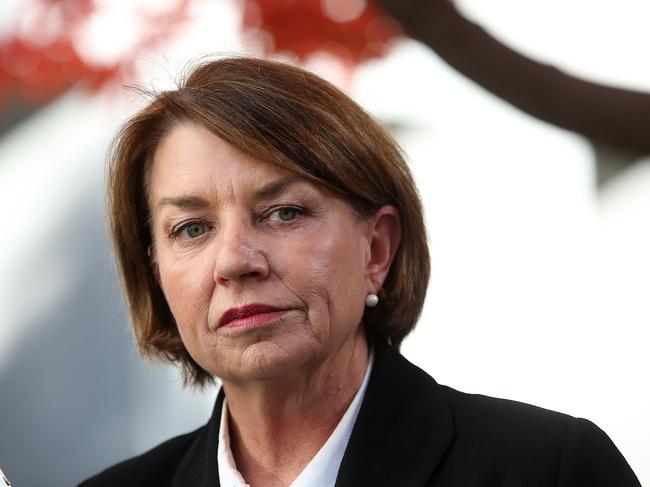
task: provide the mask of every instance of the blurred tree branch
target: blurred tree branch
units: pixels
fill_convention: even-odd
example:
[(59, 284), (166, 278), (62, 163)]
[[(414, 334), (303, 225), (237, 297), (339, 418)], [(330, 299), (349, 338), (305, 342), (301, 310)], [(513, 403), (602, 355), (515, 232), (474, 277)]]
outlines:
[(628, 156), (616, 158), (621, 169), (630, 164), (640, 155), (650, 154), (650, 93), (617, 88), (584, 80), (570, 75), (553, 66), (535, 61), (519, 53), (497, 40), (478, 25), (463, 17), (451, 2), (446, 0), (381, 0), (382, 4), (410, 35), (431, 48), (452, 67), (499, 97), (535, 117), (586, 136), (601, 147), (609, 147), (614, 151)]

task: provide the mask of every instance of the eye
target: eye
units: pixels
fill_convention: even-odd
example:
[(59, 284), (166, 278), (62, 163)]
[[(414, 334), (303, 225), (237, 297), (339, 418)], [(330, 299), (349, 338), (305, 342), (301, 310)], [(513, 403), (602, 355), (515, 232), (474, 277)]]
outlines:
[(290, 221), (294, 219), (298, 216), (300, 210), (298, 208), (290, 207), (283, 207), (276, 210), (276, 213), (279, 219), (283, 221)]
[(259, 221), (263, 221), (273, 225), (283, 227), (289, 224), (297, 224), (301, 219), (304, 216), (308, 213), (306, 209), (298, 205), (292, 206), (278, 206), (280, 205), (269, 208), (260, 215)]
[(194, 239), (199, 237), (206, 232), (206, 226), (203, 224), (194, 222), (196, 223), (191, 223), (187, 225), (182, 229), (189, 238)]
[(208, 226), (204, 223), (195, 221), (179, 225), (171, 230), (170, 237), (175, 238), (183, 238), (192, 240), (200, 237), (207, 232)]

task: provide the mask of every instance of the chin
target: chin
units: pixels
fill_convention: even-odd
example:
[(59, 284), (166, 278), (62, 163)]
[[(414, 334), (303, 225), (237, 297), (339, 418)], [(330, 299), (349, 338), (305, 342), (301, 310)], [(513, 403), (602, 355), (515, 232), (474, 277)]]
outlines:
[(269, 340), (264, 340), (248, 345), (240, 354), (239, 360), (232, 360), (232, 366), (215, 374), (225, 381), (268, 380), (278, 378), (304, 368), (307, 363), (314, 359), (317, 352), (313, 346), (306, 346), (303, 342), (302, 347), (295, 343), (279, 343)]

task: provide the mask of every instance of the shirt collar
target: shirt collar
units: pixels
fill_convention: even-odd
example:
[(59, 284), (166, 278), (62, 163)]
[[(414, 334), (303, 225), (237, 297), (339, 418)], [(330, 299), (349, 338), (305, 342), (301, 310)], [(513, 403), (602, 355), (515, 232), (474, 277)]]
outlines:
[[(325, 443), (289, 487), (311, 487), (315, 485), (326, 487), (334, 487), (339, 468), (355, 423), (366, 390), (374, 360), (374, 353), (371, 349), (369, 357), (368, 366), (362, 383), (345, 413), (332, 433)], [(230, 439), (228, 427), (228, 414), (225, 397), (221, 411), (221, 418), (217, 456), (220, 487), (249, 487), (237, 469), (230, 446)]]

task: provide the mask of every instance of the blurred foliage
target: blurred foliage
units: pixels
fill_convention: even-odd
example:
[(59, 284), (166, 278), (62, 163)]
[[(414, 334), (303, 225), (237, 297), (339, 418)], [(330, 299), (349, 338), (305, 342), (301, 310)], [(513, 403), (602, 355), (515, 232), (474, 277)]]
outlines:
[[(138, 18), (139, 31), (134, 33), (134, 40), (118, 58), (108, 63), (95, 57), (85, 41), (100, 16), (110, 13), (111, 4), (100, 0), (29, 0), (22, 6), (11, 29), (0, 38), (0, 104), (6, 105), (9, 97), (20, 97), (34, 104), (45, 102), (74, 85), (79, 84), (93, 91), (118, 78), (119, 74), (130, 76), (137, 56), (169, 39), (186, 18), (190, 0), (180, 0), (171, 4), (171, 8), (164, 9), (156, 8), (154, 14), (147, 10), (144, 5), (126, 11)], [(113, 33), (113, 37), (107, 36), (105, 40), (107, 44), (116, 43), (118, 33)]]
[[(100, 0), (28, 0), (22, 7), (11, 29), (0, 38), (0, 106), (16, 105), (14, 96), (36, 105), (49, 100), (74, 85), (80, 85), (90, 90), (95, 90), (115, 80), (128, 80), (133, 77), (135, 59), (169, 42), (189, 17), (189, 11), (198, 0), (171, 0), (155, 3), (138, 0), (130, 4), (126, 11), (122, 2), (112, 3)], [(337, 57), (349, 68), (366, 59), (383, 55), (393, 40), (401, 35), (399, 24), (386, 15), (378, 4), (359, 0), (241, 0), (243, 28), (248, 37), (257, 40), (262, 39), (265, 53), (283, 52), (302, 60), (317, 52), (325, 51)], [(102, 16), (111, 15), (115, 9), (134, 17), (132, 24), (137, 31), (118, 57), (109, 62), (88, 48), (88, 36), (92, 36)], [(113, 32), (100, 39), (108, 45), (123, 41), (119, 32)]]
[[(401, 25), (391, 18), (383, 9), (379, 3), (356, 0), (244, 0), (244, 13), (243, 20), (244, 28), (253, 34), (257, 31), (262, 33), (263, 46), (268, 54), (274, 52), (285, 52), (303, 61), (317, 52), (326, 52), (337, 57), (350, 68), (367, 59), (383, 56), (390, 47), (391, 43), (402, 35)], [(264, 34), (271, 35), (264, 39)]]

